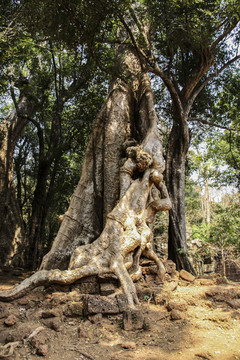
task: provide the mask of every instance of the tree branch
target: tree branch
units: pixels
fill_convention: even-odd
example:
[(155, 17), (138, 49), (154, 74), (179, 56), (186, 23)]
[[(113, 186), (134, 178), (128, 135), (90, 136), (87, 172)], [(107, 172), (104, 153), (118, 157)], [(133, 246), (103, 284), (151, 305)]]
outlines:
[(210, 48), (211, 48), (212, 51), (216, 49), (217, 45), (225, 38), (230, 34), (232, 30), (236, 27), (239, 22), (240, 21), (236, 21), (235, 23), (226, 30), (220, 35), (219, 36), (213, 43)]
[(211, 80), (217, 76), (228, 67), (233, 63), (240, 59), (240, 55), (237, 55), (226, 63), (218, 70), (215, 71), (215, 72), (205, 79), (205, 80), (193, 94), (189, 100), (187, 105), (188, 109), (190, 109), (194, 102), (196, 98), (203, 89)]
[(40, 125), (36, 120), (32, 118), (27, 115), (24, 115), (18, 112), (17, 111), (17, 116), (30, 122), (36, 126), (38, 134), (39, 142), (39, 154), (42, 154), (44, 150), (44, 140), (43, 131)]
[(162, 77), (161, 78), (169, 91), (170, 94), (175, 105), (176, 105), (179, 112), (181, 116), (182, 119), (184, 115), (184, 113), (182, 103), (178, 93), (174, 84), (171, 80), (165, 73), (158, 65), (159, 64), (155, 63), (154, 68), (151, 68), (151, 72), (160, 77)]
[(197, 118), (188, 118), (188, 121), (193, 122), (193, 121), (202, 123), (203, 124), (209, 125), (210, 126), (215, 127), (226, 130), (231, 132), (233, 130), (229, 128), (222, 125), (216, 124), (217, 123), (212, 123), (209, 121), (203, 119)]

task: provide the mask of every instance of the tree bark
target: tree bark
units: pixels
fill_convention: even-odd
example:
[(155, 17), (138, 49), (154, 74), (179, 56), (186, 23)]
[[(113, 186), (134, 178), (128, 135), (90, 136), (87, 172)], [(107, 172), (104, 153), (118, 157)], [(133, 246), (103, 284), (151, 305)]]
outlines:
[(168, 247), (168, 258), (175, 262), (178, 270), (184, 269), (194, 274), (196, 274), (187, 256), (186, 234), (185, 213), (185, 164), (188, 148), (190, 144), (190, 136), (185, 118), (181, 119), (179, 114), (175, 113), (173, 126), (169, 137), (166, 166), (166, 177), (169, 194), (172, 204), (172, 208), (169, 213)]
[[(171, 204), (166, 187), (163, 183), (163, 172), (165, 167), (162, 152), (162, 145), (158, 134), (156, 113), (154, 109), (153, 97), (148, 76), (139, 74), (137, 81), (123, 88), (122, 84), (116, 83), (96, 122), (92, 138), (89, 145), (79, 185), (80, 189), (76, 190), (65, 218), (65, 226), (61, 227), (52, 249), (43, 260), (42, 269), (14, 289), (0, 292), (0, 300), (7, 301), (23, 295), (31, 289), (42, 284), (69, 284), (83, 277), (112, 272), (118, 277), (127, 298), (130, 307), (134, 307), (139, 303), (133, 281), (138, 279), (141, 274), (139, 259), (142, 254), (157, 263), (159, 279), (164, 280), (165, 269), (162, 263), (153, 250), (153, 236), (152, 229), (157, 211), (170, 210)], [(100, 206), (102, 217), (95, 228), (93, 221), (89, 230), (95, 230), (100, 225), (104, 227), (100, 235), (94, 242), (81, 245), (83, 240), (83, 229), (79, 225), (79, 216), (81, 216), (80, 201), (84, 217), (80, 219), (87, 221), (91, 220), (93, 207), (98, 183), (102, 189)], [(103, 135), (101, 145), (100, 164), (92, 162), (90, 167), (89, 162), (94, 156), (90, 152), (99, 129)], [(118, 182), (110, 184), (96, 181), (102, 179), (101, 175), (110, 176)], [(103, 120), (103, 114), (108, 114), (111, 118), (105, 118), (105, 127), (99, 127), (99, 120)], [(63, 267), (67, 262), (69, 270), (54, 270), (50, 268)], [(96, 177), (89, 183), (89, 175), (93, 176), (93, 170), (96, 170)], [(105, 140), (110, 147), (110, 151), (103, 145)], [(71, 259), (69, 264), (68, 252), (71, 252)], [(116, 152), (113, 141), (117, 142)], [(106, 162), (110, 168), (104, 169)], [(61, 252), (55, 249), (60, 245)], [(80, 246), (76, 243), (79, 236)], [(77, 233), (74, 238), (73, 228)], [(86, 190), (82, 193), (85, 197), (81, 196), (81, 190)], [(101, 165), (99, 173), (97, 165)], [(87, 200), (91, 199), (89, 207)], [(94, 147), (95, 152), (99, 147)]]
[(24, 225), (19, 205), (16, 197), (13, 179), (13, 155), (16, 143), (21, 132), (27, 123), (26, 117), (32, 117), (35, 112), (35, 105), (36, 105), (26, 89), (20, 93), (20, 98), (18, 102), (17, 109), (11, 114), (9, 118), (3, 121), (0, 125), (0, 242), (1, 246), (0, 257), (0, 266), (25, 266), (26, 262), (24, 249), (26, 244)]
[[(81, 245), (89, 244), (98, 238), (104, 228), (107, 216), (112, 210), (119, 199), (120, 193), (120, 169), (126, 158), (125, 150), (127, 146), (142, 142), (146, 135), (150, 125), (148, 112), (152, 113), (156, 116), (152, 99), (152, 108), (148, 109), (144, 108), (144, 97), (139, 94), (143, 92), (143, 85), (139, 86), (139, 79), (141, 72), (141, 68), (137, 57), (133, 53), (125, 55), (125, 62), (126, 66), (134, 68), (134, 73), (139, 76), (129, 86), (118, 80), (114, 82), (107, 99), (99, 114), (96, 119), (92, 135), (85, 154), (80, 180), (73, 195), (68, 209), (64, 216), (60, 229), (49, 253), (45, 256), (41, 265), (41, 269), (67, 269), (71, 255), (76, 248)], [(164, 163), (161, 150), (156, 151), (159, 162)], [(145, 87), (150, 91), (149, 79), (148, 82), (143, 82)], [(159, 139), (159, 147), (161, 148), (161, 143)]]

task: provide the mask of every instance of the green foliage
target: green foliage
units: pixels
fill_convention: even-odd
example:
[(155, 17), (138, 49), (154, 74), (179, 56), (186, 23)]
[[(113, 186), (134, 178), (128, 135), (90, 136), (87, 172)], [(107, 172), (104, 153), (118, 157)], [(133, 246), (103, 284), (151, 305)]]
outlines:
[(200, 223), (202, 224), (194, 225), (192, 227), (192, 240), (199, 239), (204, 242), (209, 242), (210, 238), (210, 227), (209, 225), (205, 223)]
[(187, 177), (186, 180), (185, 188), (185, 192), (186, 212), (187, 226), (197, 225), (197, 224), (201, 223), (203, 215), (202, 214), (201, 192), (201, 187), (196, 185), (195, 182)]
[[(161, 1), (145, 0), (147, 6), (151, 24), (151, 30), (154, 41), (154, 45), (159, 54), (159, 64), (165, 71), (172, 70), (180, 86), (184, 86), (188, 80), (187, 76), (194, 76), (200, 67), (203, 60), (204, 52), (207, 57), (210, 46), (217, 38), (220, 34), (225, 32), (230, 26), (234, 26), (239, 19), (239, 8), (236, 1), (226, 1), (216, 0), (212, 1), (190, 0), (178, 1), (180, 0), (167, 0)], [(220, 46), (215, 54), (216, 62), (223, 62), (229, 55), (229, 49)]]
[(211, 233), (208, 241), (216, 245), (220, 248), (226, 248), (229, 246), (233, 245), (237, 247), (240, 252), (240, 210), (239, 195), (234, 196), (230, 196), (226, 197), (224, 203), (215, 205), (215, 209), (213, 221), (211, 225)]
[(239, 176), (240, 172), (240, 154), (239, 150), (240, 138), (240, 120), (239, 116), (240, 100), (240, 88), (239, 71), (232, 72), (229, 72), (224, 76), (224, 87), (218, 91), (218, 100), (213, 108), (212, 119), (215, 122), (220, 119), (221, 123), (226, 129), (220, 130), (207, 140), (209, 152), (209, 157), (211, 157), (216, 165), (222, 170), (219, 173), (219, 180), (224, 184), (233, 184), (239, 188), (240, 186), (240, 180)]
[[(20, 93), (24, 86), (28, 86), (28, 93), (38, 102), (38, 109), (32, 122), (26, 127), (19, 140), (15, 154), (15, 180), (18, 190), (18, 198), (26, 225), (30, 217), (41, 154), (47, 160), (51, 154), (53, 159), (47, 179), (47, 191), (52, 192), (45, 229), (46, 245), (49, 246), (58, 228), (58, 215), (64, 213), (73, 189), (78, 180), (83, 156), (94, 118), (99, 110), (106, 95), (109, 76), (122, 76), (127, 82), (133, 74), (123, 73), (120, 60), (115, 57), (115, 48), (123, 43), (131, 47), (139, 47), (151, 60), (151, 53), (155, 53), (158, 64), (169, 77), (175, 81), (175, 88), (180, 92), (196, 74), (208, 55), (209, 46), (216, 40), (218, 36), (234, 26), (239, 19), (239, 8), (237, 1), (167, 0), (160, 1), (150, 0), (89, 0), (45, 0), (37, 3), (33, 0), (17, 1), (0, 1), (0, 101), (3, 119), (15, 108), (8, 91), (12, 90), (17, 101)], [(237, 71), (234, 76), (226, 75), (219, 89), (206, 87), (198, 97), (192, 109), (191, 116), (201, 115), (232, 129), (231, 133), (227, 131), (209, 134), (207, 155), (192, 154), (192, 158), (189, 171), (201, 169), (201, 179), (220, 177), (218, 169), (227, 164), (230, 171), (225, 177), (226, 182), (232, 181), (239, 182), (239, 75)], [(186, 206), (188, 225), (193, 227), (194, 238), (217, 239), (221, 234), (218, 230), (217, 224), (224, 220), (225, 213), (231, 218), (227, 208), (216, 210), (216, 226), (211, 231), (201, 222), (202, 218), (201, 207), (200, 182), (196, 185), (187, 178), (186, 183)], [(166, 125), (170, 126), (173, 114), (172, 99), (164, 86), (158, 84), (156, 95), (159, 113), (171, 121)], [(232, 39), (227, 45), (222, 41), (214, 52), (216, 66), (224, 64), (232, 55), (236, 47), (234, 42), (239, 36), (236, 30), (228, 36)], [(167, 214), (158, 216), (155, 229), (156, 236), (166, 238), (168, 223)], [(145, 24), (150, 24), (150, 37), (146, 40), (143, 29)], [(236, 224), (230, 224), (226, 227), (231, 235), (236, 229)], [(200, 125), (193, 126), (192, 130), (199, 131)], [(21, 79), (27, 79), (29, 84), (24, 83)], [(130, 26), (131, 33), (127, 30), (126, 25)], [(204, 78), (199, 80), (200, 85), (206, 78)], [(41, 144), (39, 132), (42, 132)]]

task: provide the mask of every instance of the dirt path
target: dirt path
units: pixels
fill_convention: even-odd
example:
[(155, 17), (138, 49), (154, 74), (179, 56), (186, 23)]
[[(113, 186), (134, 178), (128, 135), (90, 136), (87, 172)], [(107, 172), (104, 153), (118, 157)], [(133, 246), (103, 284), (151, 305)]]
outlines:
[[(78, 295), (77, 291), (67, 292), (52, 292), (39, 288), (27, 296), (8, 304), (0, 302), (0, 354), (10, 354), (9, 359), (37, 359), (42, 356), (49, 360), (129, 360), (192, 360), (196, 359), (240, 360), (240, 284), (235, 283), (227, 284), (216, 284), (216, 280), (197, 279), (192, 283), (181, 281), (170, 283), (164, 289), (159, 287), (150, 303), (148, 295), (142, 301), (142, 309), (146, 322), (143, 329), (132, 331), (123, 330), (122, 314), (104, 316), (100, 314), (83, 318), (78, 313)], [(11, 287), (17, 280), (21, 280), (21, 274), (8, 276), (1, 274), (0, 279), (0, 289)], [(152, 284), (155, 290), (157, 284)]]

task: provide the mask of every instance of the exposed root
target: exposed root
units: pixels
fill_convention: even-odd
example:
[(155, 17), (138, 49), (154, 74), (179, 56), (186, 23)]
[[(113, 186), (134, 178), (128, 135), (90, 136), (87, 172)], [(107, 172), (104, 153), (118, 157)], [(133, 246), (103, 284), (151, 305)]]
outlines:
[(14, 353), (14, 349), (21, 343), (19, 342), (13, 342), (9, 343), (1, 347), (2, 353), (0, 353), (0, 359), (10, 359), (8, 358), (12, 357), (13, 353)]

